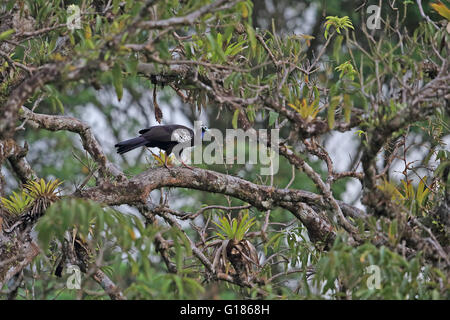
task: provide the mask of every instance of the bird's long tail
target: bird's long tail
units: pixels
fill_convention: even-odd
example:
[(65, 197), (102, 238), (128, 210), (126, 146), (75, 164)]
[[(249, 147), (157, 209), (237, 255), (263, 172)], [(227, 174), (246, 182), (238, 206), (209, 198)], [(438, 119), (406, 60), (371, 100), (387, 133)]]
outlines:
[(145, 138), (141, 137), (131, 139), (120, 142), (114, 146), (117, 148), (117, 153), (122, 154), (132, 150), (139, 147), (143, 146), (148, 142)]

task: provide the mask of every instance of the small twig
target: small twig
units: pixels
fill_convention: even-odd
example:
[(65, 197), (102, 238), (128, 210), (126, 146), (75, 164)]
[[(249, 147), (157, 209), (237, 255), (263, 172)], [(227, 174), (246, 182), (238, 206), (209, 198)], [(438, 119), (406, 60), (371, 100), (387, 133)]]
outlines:
[(426, 19), (426, 21), (433, 25), (435, 29), (439, 30), (439, 28), (425, 13), (422, 6), (421, 0), (416, 0), (419, 10), (420, 13), (422, 17)]

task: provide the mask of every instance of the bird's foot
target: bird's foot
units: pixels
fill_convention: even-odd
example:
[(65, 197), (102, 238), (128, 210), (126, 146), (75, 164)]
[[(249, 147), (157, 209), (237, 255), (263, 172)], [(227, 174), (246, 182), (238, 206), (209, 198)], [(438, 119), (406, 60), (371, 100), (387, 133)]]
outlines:
[(165, 155), (164, 167), (167, 169), (168, 169), (169, 173), (173, 176), (174, 176), (174, 174), (168, 163), (168, 161), (169, 157), (167, 153)]
[(164, 164), (164, 167), (168, 170), (169, 174), (173, 177), (176, 177), (177, 174), (173, 167), (174, 166), (170, 166), (166, 164)]

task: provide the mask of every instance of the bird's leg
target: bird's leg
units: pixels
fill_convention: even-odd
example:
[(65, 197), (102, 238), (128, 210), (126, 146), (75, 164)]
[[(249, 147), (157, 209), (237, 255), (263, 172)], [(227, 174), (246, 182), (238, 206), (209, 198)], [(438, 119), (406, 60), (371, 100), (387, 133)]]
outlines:
[(163, 163), (164, 161), (164, 167), (170, 170), (170, 169), (167, 162), (168, 162), (168, 157), (166, 152), (165, 155), (165, 160), (163, 161), (160, 156), (156, 154), (150, 150), (150, 151), (154, 157), (159, 159), (160, 163)]
[(182, 165), (187, 168), (193, 170), (194, 170), (194, 168), (184, 163), (182, 159), (180, 159)]
[(165, 154), (165, 158), (164, 165), (169, 171), (170, 169), (168, 165), (168, 159), (169, 157), (166, 151)]

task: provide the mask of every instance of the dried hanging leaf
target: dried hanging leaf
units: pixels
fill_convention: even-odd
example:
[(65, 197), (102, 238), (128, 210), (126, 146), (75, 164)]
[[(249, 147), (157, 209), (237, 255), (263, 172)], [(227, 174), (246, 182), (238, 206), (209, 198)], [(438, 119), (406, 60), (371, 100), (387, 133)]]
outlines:
[(161, 124), (161, 121), (163, 117), (163, 114), (157, 102), (156, 88), (156, 84), (153, 91), (153, 102), (155, 114), (155, 118), (158, 123)]

